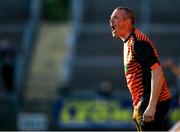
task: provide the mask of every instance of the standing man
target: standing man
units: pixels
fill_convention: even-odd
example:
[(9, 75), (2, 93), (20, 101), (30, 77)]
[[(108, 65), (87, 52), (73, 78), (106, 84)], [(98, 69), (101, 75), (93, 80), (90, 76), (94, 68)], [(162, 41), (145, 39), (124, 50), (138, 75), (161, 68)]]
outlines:
[(123, 7), (117, 7), (113, 12), (110, 18), (110, 25), (112, 32), (112, 36), (119, 38), (123, 41), (124, 45), (124, 63), (125, 75), (127, 82), (128, 88), (131, 94), (134, 108), (133, 119), (135, 121), (136, 125), (138, 131), (142, 131), (163, 130), (163, 125), (164, 119), (168, 111), (170, 103), (171, 97), (170, 93), (167, 86), (161, 66), (159, 61), (157, 52), (153, 44), (150, 39), (139, 30), (134, 27), (134, 16), (133, 12), (129, 8)]

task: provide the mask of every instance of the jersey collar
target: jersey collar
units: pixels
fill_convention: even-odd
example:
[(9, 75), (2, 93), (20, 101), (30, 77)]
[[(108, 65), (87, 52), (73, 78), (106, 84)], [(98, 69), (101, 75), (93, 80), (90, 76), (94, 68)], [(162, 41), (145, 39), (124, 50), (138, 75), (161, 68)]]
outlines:
[(123, 43), (126, 43), (134, 32), (135, 28), (133, 28), (133, 30), (130, 34), (126, 39), (126, 40), (123, 41)]

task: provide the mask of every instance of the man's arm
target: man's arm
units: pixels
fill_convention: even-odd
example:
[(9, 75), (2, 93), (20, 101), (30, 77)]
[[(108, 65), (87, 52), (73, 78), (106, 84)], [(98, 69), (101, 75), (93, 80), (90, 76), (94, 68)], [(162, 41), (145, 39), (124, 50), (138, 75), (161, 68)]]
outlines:
[(150, 98), (148, 106), (145, 111), (143, 115), (143, 120), (146, 122), (150, 122), (154, 120), (154, 118), (156, 110), (156, 105), (158, 101), (158, 100), (161, 90), (163, 84), (164, 78), (163, 72), (161, 67), (160, 65), (158, 66), (154, 69), (151, 72), (152, 75), (151, 80), (151, 91)]

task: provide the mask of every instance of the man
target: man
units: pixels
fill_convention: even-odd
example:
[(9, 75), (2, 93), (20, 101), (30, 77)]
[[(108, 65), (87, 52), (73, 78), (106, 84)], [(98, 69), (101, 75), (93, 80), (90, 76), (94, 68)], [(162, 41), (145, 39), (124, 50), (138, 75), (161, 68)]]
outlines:
[(149, 38), (136, 28), (134, 26), (134, 15), (132, 11), (128, 8), (124, 7), (117, 7), (113, 12), (110, 18), (110, 25), (112, 32), (112, 36), (119, 38), (124, 42), (124, 63), (125, 75), (127, 80), (127, 84), (131, 94), (134, 108), (133, 118), (135, 122), (138, 131), (142, 131), (149, 130), (147, 131), (158, 130), (163, 130), (163, 124), (164, 118), (168, 112), (171, 96), (166, 83), (161, 66), (160, 65), (157, 52), (153, 44)]

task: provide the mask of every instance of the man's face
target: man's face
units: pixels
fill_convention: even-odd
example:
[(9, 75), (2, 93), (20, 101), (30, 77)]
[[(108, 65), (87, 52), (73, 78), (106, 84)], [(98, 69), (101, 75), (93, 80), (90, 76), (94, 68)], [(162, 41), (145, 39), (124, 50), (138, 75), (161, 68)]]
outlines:
[(110, 25), (112, 33), (112, 36), (115, 37), (123, 37), (123, 34), (124, 36), (127, 29), (128, 24), (127, 22), (127, 18), (126, 14), (124, 10), (121, 10), (115, 9), (112, 14), (110, 18)]

